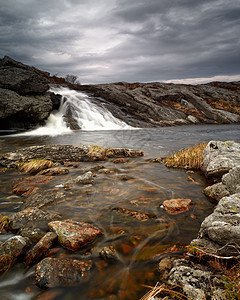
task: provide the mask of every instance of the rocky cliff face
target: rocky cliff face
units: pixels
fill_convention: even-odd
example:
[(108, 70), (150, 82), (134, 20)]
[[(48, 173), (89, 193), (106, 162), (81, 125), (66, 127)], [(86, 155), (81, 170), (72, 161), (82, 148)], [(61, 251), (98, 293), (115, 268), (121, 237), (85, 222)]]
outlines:
[(0, 130), (12, 130), (27, 129), (41, 122), (49, 116), (49, 114), (53, 108), (52, 97), (51, 93), (47, 92), (49, 88), (48, 82), (37, 69), (30, 67), (5, 56), (3, 59), (0, 59)]
[(218, 124), (240, 122), (240, 97), (239, 93), (240, 87), (240, 82), (220, 84), (198, 85), (194, 86), (190, 85), (170, 84), (156, 82), (148, 83), (131, 83), (120, 82), (120, 83), (92, 85), (71, 85), (72, 88), (89, 92), (95, 96), (104, 99), (108, 104), (108, 109), (117, 117), (125, 121), (130, 125), (141, 126), (166, 126), (186, 124), (211, 123)]

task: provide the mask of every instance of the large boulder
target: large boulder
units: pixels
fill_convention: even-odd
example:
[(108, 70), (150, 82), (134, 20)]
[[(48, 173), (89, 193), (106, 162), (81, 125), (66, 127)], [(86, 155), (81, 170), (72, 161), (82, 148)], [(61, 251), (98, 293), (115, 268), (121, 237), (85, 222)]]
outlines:
[[(51, 93), (47, 92), (49, 88), (48, 81), (42, 76), (40, 71), (33, 67), (28, 66), (14, 60), (6, 56), (2, 59), (0, 59), (0, 125), (2, 130), (10, 130), (8, 129), (18, 130), (27, 129), (35, 126), (40, 123), (48, 117), (53, 108), (53, 101), (56, 101), (56, 97), (51, 97)], [(54, 107), (58, 107), (55, 104)]]
[(224, 174), (229, 172), (231, 169), (240, 165), (240, 144), (233, 141), (228, 141), (224, 142), (220, 141), (210, 141), (206, 147), (203, 152), (203, 161), (201, 167), (201, 169), (207, 177), (220, 177)]
[(0, 59), (0, 87), (17, 92), (19, 95), (34, 94), (42, 94), (46, 92), (49, 88), (48, 81), (37, 72), (37, 69), (28, 66), (14, 60), (6, 56), (2, 59)]

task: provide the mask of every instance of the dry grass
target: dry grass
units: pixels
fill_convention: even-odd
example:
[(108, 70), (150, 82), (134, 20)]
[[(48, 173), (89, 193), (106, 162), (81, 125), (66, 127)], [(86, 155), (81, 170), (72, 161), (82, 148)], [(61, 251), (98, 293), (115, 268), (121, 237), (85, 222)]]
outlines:
[(203, 143), (196, 146), (190, 147), (191, 148), (181, 150), (170, 156), (162, 160), (166, 166), (171, 167), (183, 168), (188, 169), (199, 169), (203, 159), (203, 151), (207, 145), (207, 143)]
[(8, 228), (9, 222), (9, 218), (6, 216), (4, 216), (0, 215), (0, 231), (1, 233), (4, 229), (7, 230)]
[(32, 174), (34, 175), (43, 170), (46, 169), (53, 167), (53, 165), (54, 165), (52, 161), (44, 159), (35, 159), (28, 162), (21, 164), (18, 168), (20, 171), (28, 174)]

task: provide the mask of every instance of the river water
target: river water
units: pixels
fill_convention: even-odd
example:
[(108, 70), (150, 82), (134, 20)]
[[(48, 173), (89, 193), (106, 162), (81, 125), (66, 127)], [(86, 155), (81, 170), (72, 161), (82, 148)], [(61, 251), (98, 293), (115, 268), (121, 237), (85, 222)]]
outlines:
[[(80, 284), (72, 287), (59, 287), (45, 291), (38, 289), (34, 284), (34, 272), (35, 266), (29, 268), (20, 262), (7, 272), (0, 275), (0, 289), (1, 299), (7, 300), (42, 299), (139, 299), (149, 290), (147, 286), (153, 285), (161, 278), (157, 270), (157, 263), (159, 256), (175, 245), (179, 247), (186, 245), (195, 237), (204, 218), (211, 213), (215, 205), (203, 195), (202, 190), (207, 184), (206, 179), (200, 174), (196, 172), (190, 174), (183, 170), (169, 169), (161, 164), (148, 162), (150, 158), (167, 156), (176, 150), (200, 143), (212, 140), (231, 140), (240, 141), (240, 125), (216, 125), (182, 126), (165, 128), (143, 129), (134, 130), (109, 115), (101, 120), (97, 113), (104, 114), (99, 108), (95, 113), (94, 122), (88, 106), (84, 114), (86, 121), (81, 121), (82, 128), (87, 124), (92, 126), (89, 130), (69, 131), (63, 123), (61, 131), (58, 120), (64, 112), (56, 112), (54, 117), (56, 121), (49, 120), (45, 127), (25, 134), (0, 137), (0, 153), (4, 153), (28, 146), (37, 145), (69, 144), (74, 145), (88, 144), (109, 147), (125, 147), (144, 151), (144, 157), (133, 159), (126, 163), (114, 164), (112, 160), (98, 163), (115, 172), (111, 174), (98, 173), (93, 185), (73, 187), (70, 191), (65, 191), (62, 200), (46, 206), (45, 210), (59, 213), (65, 218), (71, 218), (75, 220), (93, 223), (102, 229), (104, 236), (88, 252), (80, 251), (74, 253), (61, 249), (55, 253), (55, 257), (67, 257), (79, 259), (91, 259), (94, 263), (94, 267), (87, 279)], [(17, 171), (12, 171), (0, 175), (0, 213), (8, 215), (20, 210), (22, 199), (11, 194), (11, 179), (24, 176)], [(173, 216), (168, 214), (162, 209), (161, 205), (164, 200), (174, 198), (190, 198), (193, 204), (188, 212)], [(112, 246), (117, 250), (118, 261), (114, 263), (108, 263), (98, 257), (98, 253), (104, 246)], [(156, 216), (149, 219), (137, 219), (132, 216), (119, 213), (115, 208), (121, 208)], [(93, 166), (95, 163), (83, 163), (77, 168), (71, 169), (69, 174), (64, 177), (64, 181), (81, 173), (83, 169)], [(63, 183), (63, 177), (58, 176), (43, 189), (62, 189), (58, 186)], [(111, 121), (115, 124), (114, 131), (104, 127), (106, 119), (111, 129)], [(122, 176), (127, 176), (128, 180), (121, 180)], [(6, 240), (7, 236), (1, 236), (2, 240)], [(188, 180), (189, 175), (195, 182)], [(51, 126), (54, 121), (57, 127)]]

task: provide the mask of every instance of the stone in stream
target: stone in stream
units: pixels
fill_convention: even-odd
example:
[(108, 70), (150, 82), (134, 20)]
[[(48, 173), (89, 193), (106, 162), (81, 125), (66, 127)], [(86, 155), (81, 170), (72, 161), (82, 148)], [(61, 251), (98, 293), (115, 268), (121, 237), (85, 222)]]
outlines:
[(50, 176), (36, 175), (37, 176), (25, 177), (27, 178), (14, 179), (12, 183), (12, 193), (14, 193), (19, 196), (28, 196), (34, 191), (36, 187), (47, 184), (52, 180), (52, 177)]
[(37, 227), (28, 227), (27, 223), (18, 233), (20, 235), (24, 237), (28, 237), (32, 242), (37, 243), (46, 233), (47, 232)]
[(88, 171), (88, 172), (82, 175), (80, 175), (77, 177), (66, 182), (64, 185), (77, 184), (92, 184), (94, 182), (93, 179), (93, 173), (90, 171)]
[(51, 248), (54, 241), (55, 239), (56, 241), (57, 236), (56, 234), (52, 232), (48, 232), (48, 233), (44, 235), (38, 243), (28, 252), (26, 257), (25, 259), (25, 263), (28, 265), (34, 264), (37, 261), (48, 252), (49, 249)]
[(90, 224), (81, 222), (77, 222), (72, 220), (66, 220), (62, 221), (55, 221), (48, 224), (51, 231), (55, 232), (58, 236), (58, 239), (61, 245), (69, 250), (74, 251), (78, 250), (78, 249), (88, 245), (96, 240), (96, 238), (102, 235), (102, 233), (100, 229)]
[(9, 226), (10, 230), (15, 231), (19, 230), (19, 229), (24, 227), (27, 225), (28, 227), (32, 226), (34, 227), (38, 227), (42, 228), (47, 227), (47, 225), (50, 221), (62, 219), (60, 215), (54, 214), (47, 212), (41, 210), (37, 208), (29, 208), (24, 210), (23, 210), (14, 214), (9, 217)]
[(215, 184), (211, 186), (206, 187), (204, 190), (204, 194), (209, 197), (215, 200), (219, 201), (222, 197), (229, 196), (230, 196), (230, 194), (225, 185), (221, 182), (216, 184)]
[(49, 288), (60, 286), (70, 286), (75, 284), (83, 280), (88, 274), (88, 273), (92, 267), (92, 261), (83, 261), (72, 259), (48, 258), (44, 258), (37, 266), (35, 272), (35, 284), (39, 287), (44, 289)]
[(117, 257), (117, 253), (115, 249), (114, 250), (113, 246), (107, 246), (109, 247), (105, 247), (100, 250), (99, 255), (101, 258), (107, 261), (113, 261), (118, 259)]
[(0, 246), (0, 272), (4, 271), (10, 268), (15, 261), (17, 260), (19, 256), (23, 255), (30, 246), (31, 244), (30, 240), (28, 238), (20, 236), (14, 236), (9, 239)]
[(191, 203), (191, 199), (172, 199), (170, 200), (165, 200), (162, 205), (167, 212), (168, 213), (172, 215), (178, 214), (183, 212), (188, 211)]

